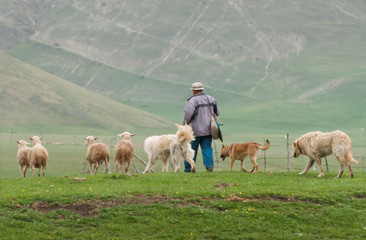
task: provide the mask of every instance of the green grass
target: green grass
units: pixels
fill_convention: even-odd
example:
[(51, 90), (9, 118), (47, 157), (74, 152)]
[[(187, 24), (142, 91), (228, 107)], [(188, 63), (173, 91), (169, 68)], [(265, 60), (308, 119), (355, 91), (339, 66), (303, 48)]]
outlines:
[(337, 179), (329, 175), (319, 180), (314, 173), (301, 177), (295, 173), (269, 173), (249, 174), (236, 171), (232, 173), (225, 171), (209, 173), (200, 172), (195, 174), (177, 173), (152, 173), (144, 175), (140, 174), (129, 177), (125, 176), (107, 175), (87, 176), (85, 181), (72, 180), (74, 176), (64, 177), (6, 178), (1, 180), (0, 215), (1, 239), (17, 239), (21, 238), (40, 239), (216, 239), (361, 239), (366, 237), (366, 212), (365, 203), (366, 191), (364, 185), (366, 174), (357, 171), (354, 179), (347, 178)]

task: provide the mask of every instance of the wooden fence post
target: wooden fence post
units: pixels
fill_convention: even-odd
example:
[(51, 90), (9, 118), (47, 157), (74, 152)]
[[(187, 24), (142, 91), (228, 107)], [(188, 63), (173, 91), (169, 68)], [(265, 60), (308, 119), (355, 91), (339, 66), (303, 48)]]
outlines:
[[(266, 174), (267, 168), (266, 153), (266, 151), (265, 150), (263, 151), (264, 155), (264, 171)], [(264, 139), (264, 146), (266, 143), (266, 139)]]
[[(85, 169), (87, 165), (87, 161), (85, 157), (83, 164), (83, 168), (82, 169), (81, 174), (84, 174), (85, 173)], [(90, 172), (89, 168), (87, 168), (86, 173), (89, 174)]]
[(218, 172), (219, 171), (221, 171), (221, 169), (219, 161), (217, 149), (216, 142), (213, 140), (215, 152), (216, 159)]
[[(147, 166), (147, 163), (145, 161), (135, 154), (134, 157), (136, 158), (146, 166)], [(153, 169), (149, 170), (152, 172), (155, 172), (155, 170)]]
[(327, 158), (325, 156), (325, 160), (327, 172), (329, 172), (329, 168)]
[(139, 173), (140, 173), (140, 172), (135, 163), (132, 157), (131, 161), (132, 159), (132, 163), (134, 167), (136, 172)]
[(286, 134), (287, 144), (287, 168), (289, 173), (290, 169), (290, 150), (289, 148), (290, 144), (289, 142), (290, 138), (289, 133)]

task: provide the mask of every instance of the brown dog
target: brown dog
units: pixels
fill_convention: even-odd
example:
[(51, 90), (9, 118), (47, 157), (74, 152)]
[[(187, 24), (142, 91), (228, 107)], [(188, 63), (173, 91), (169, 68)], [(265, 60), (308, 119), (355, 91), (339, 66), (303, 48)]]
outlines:
[[(231, 161), (231, 165), (230, 170), (231, 172), (235, 160), (240, 160), (241, 162), (241, 169), (246, 172), (253, 172), (255, 168), (255, 173), (259, 172), (258, 171), (258, 165), (256, 161), (257, 158), (259, 154), (259, 150), (267, 150), (270, 146), (270, 142), (266, 139), (266, 144), (263, 146), (257, 143), (253, 142), (238, 143), (234, 143), (230, 145), (225, 146), (225, 145), (222, 146), (221, 153), (221, 157), (223, 161), (224, 161), (226, 157), (230, 157)], [(246, 156), (248, 156), (248, 154), (253, 166), (253, 167), (251, 171), (247, 170), (244, 169), (244, 161)]]

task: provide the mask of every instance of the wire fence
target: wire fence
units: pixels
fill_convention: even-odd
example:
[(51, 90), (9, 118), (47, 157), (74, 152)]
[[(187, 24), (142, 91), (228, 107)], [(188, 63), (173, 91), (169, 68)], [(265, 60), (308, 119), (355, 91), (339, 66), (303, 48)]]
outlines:
[[(50, 160), (54, 163), (49, 165), (47, 171), (53, 171), (53, 175), (57, 175), (58, 166), (52, 169), (52, 165), (56, 166), (64, 161), (72, 170), (65, 168), (64, 172), (75, 172), (75, 169), (79, 169), (78, 173), (85, 174), (89, 173), (89, 168), (85, 160), (85, 156), (87, 148), (85, 144), (84, 136), (74, 134), (70, 135), (57, 136), (45, 134), (43, 131), (37, 135), (43, 136), (43, 145), (49, 150)], [(289, 134), (285, 134), (285, 138), (279, 136), (270, 138), (271, 146), (268, 150), (261, 152), (257, 159), (259, 167), (259, 171), (265, 172), (288, 171), (302, 171), (305, 167), (308, 161), (308, 157), (302, 156), (296, 159), (292, 157), (292, 148)], [(0, 135), (0, 163), (4, 170), (0, 169), (0, 177), (10, 168), (15, 172), (19, 171), (16, 161), (17, 146), (16, 141), (22, 139), (28, 139), (20, 133), (12, 132), (9, 135)], [(146, 153), (143, 150), (143, 138), (137, 139), (133, 141), (135, 145), (135, 154), (130, 169), (130, 174), (139, 174), (144, 170), (148, 161)], [(354, 158), (359, 161), (359, 164), (351, 164), (352, 169), (366, 173), (365, 158), (365, 154), (366, 146), (361, 145), (361, 141), (353, 143), (352, 150)], [(217, 141), (213, 141), (213, 145), (215, 166), (215, 171), (228, 171), (230, 168), (230, 160), (222, 161), (219, 157), (221, 153), (221, 142)], [(321, 160), (325, 172), (338, 172), (339, 165), (336, 159), (331, 155)], [(114, 147), (120, 139), (119, 137), (111, 137), (105, 136), (97, 140), (110, 146), (110, 164), (114, 165)], [(199, 150), (196, 163), (197, 167), (197, 171), (205, 171), (202, 161), (202, 155)], [(160, 172), (163, 164), (159, 160), (152, 171)], [(235, 161), (233, 171), (239, 171), (240, 161)], [(245, 167), (251, 168), (252, 166), (248, 156), (245, 162)], [(169, 171), (174, 171), (174, 166), (170, 161), (169, 166)], [(311, 171), (318, 172), (316, 164), (312, 167)], [(112, 165), (109, 172), (115, 172)], [(181, 164), (181, 170), (184, 167), (182, 159)], [(266, 144), (264, 138), (262, 144)], [(60, 171), (64, 168), (59, 168)]]

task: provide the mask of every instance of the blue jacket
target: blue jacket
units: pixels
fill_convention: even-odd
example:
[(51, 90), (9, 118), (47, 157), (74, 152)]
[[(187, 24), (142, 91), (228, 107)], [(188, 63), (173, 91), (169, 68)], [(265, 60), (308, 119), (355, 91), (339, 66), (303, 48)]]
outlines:
[(188, 101), (185, 106), (184, 117), (183, 125), (186, 121), (192, 128), (196, 137), (203, 136), (207, 136), (211, 135), (210, 130), (211, 119), (211, 115), (214, 111), (217, 116), (219, 116), (220, 112), (218, 105), (216, 101), (213, 97), (205, 94), (204, 92), (194, 95), (188, 99)]

